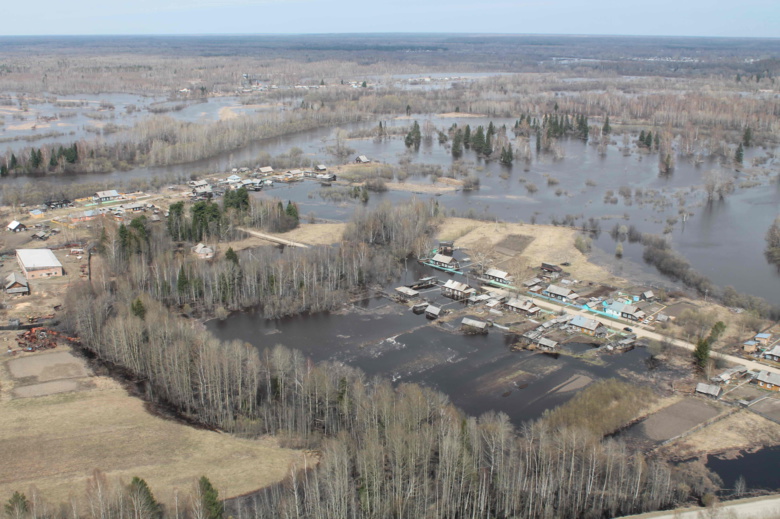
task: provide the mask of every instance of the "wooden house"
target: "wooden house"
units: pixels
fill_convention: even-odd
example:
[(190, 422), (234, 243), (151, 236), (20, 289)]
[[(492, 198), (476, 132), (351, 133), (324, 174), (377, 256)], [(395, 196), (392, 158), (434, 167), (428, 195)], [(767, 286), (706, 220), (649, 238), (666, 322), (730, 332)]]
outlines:
[(372, 162), (364, 155), (359, 155), (355, 160), (356, 163), (362, 164), (366, 164)]
[(440, 241), (437, 249), (439, 253), (451, 256), (454, 250), (454, 241)]
[(214, 257), (214, 251), (212, 248), (205, 246), (202, 242), (191, 248), (193, 254), (194, 254), (200, 259), (210, 259)]
[(780, 345), (778, 345), (764, 353), (764, 357), (769, 360), (777, 362), (780, 362)]
[(550, 284), (547, 288), (542, 291), (543, 295), (555, 299), (565, 302), (571, 302), (575, 300), (578, 296), (572, 290), (565, 288), (552, 284)]
[(752, 340), (747, 340), (749, 341), (744, 342), (742, 348), (744, 352), (749, 353), (753, 353), (757, 351), (758, 349), (758, 344), (756, 341)]
[(14, 272), (5, 277), (4, 289), (7, 294), (16, 295), (29, 295), (30, 291), (28, 282), (25, 277), (15, 272)]
[(558, 274), (562, 273), (562, 268), (556, 265), (542, 262), (544, 263), (541, 263), (541, 270), (550, 273), (558, 273)]
[(458, 300), (468, 299), (475, 290), (468, 285), (454, 280), (448, 280), (442, 287), (442, 294), (447, 297)]
[(461, 326), (462, 330), (468, 333), (479, 333), (484, 334), (488, 332), (488, 323), (486, 322), (473, 319), (467, 317), (462, 319)]
[(512, 298), (504, 303), (505, 309), (515, 312), (520, 313), (524, 313), (528, 315), (533, 315), (537, 314), (541, 310), (535, 306), (531, 300), (527, 300), (523, 301), (517, 298)]
[(260, 174), (265, 175), (270, 175), (274, 173), (274, 171), (272, 167), (268, 166), (264, 167), (260, 167), (258, 171)]
[(758, 386), (764, 389), (775, 391), (780, 391), (780, 374), (772, 373), (765, 371), (760, 371), (754, 380)]
[(701, 394), (715, 398), (719, 397), (721, 390), (720, 386), (703, 383), (698, 383), (695, 389), (695, 392)]
[(315, 171), (319, 172), (323, 172), (327, 171), (327, 167), (326, 166), (322, 164), (319, 164), (314, 167)]
[(500, 270), (491, 268), (485, 272), (485, 276), (488, 280), (497, 282), (502, 284), (507, 285), (511, 284), (512, 280), (508, 273)]
[(569, 323), (569, 326), (579, 332), (588, 335), (595, 335), (598, 333), (598, 329), (602, 326), (600, 322), (594, 319), (590, 319), (576, 314)]
[(119, 193), (115, 190), (108, 190), (106, 191), (99, 191), (93, 196), (93, 200), (98, 203), (104, 203), (113, 201), (119, 199), (120, 197)]
[(419, 292), (404, 286), (395, 288), (395, 290), (402, 299), (407, 300), (415, 298), (419, 296)]
[(452, 257), (441, 254), (436, 254), (429, 261), (430, 265), (436, 267), (444, 268), (454, 270), (458, 270), (460, 267), (458, 261)]
[(12, 232), (21, 232), (26, 230), (27, 228), (25, 225), (18, 221), (15, 220), (8, 224), (7, 229), (8, 230)]
[(441, 313), (441, 308), (430, 304), (426, 307), (425, 312), (425, 314), (427, 318), (431, 319), (435, 319), (439, 317)]
[(759, 333), (755, 335), (754, 340), (761, 346), (768, 346), (770, 343), (772, 339), (772, 334), (770, 333)]

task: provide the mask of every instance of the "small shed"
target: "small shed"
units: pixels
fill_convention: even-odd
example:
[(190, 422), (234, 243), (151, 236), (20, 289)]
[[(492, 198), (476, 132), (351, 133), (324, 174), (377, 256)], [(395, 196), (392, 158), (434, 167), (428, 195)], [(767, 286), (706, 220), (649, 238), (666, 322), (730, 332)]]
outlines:
[(544, 349), (551, 350), (555, 349), (558, 345), (558, 342), (555, 341), (550, 339), (544, 338), (540, 338), (538, 341), (539, 346)]
[(425, 314), (427, 318), (431, 319), (435, 319), (438, 318), (441, 313), (441, 308), (433, 305), (428, 305), (425, 310)]
[(29, 295), (30, 291), (28, 281), (21, 275), (15, 272), (13, 272), (5, 278), (4, 288), (7, 294), (22, 295)]
[(562, 272), (562, 268), (556, 265), (542, 262), (544, 263), (541, 263), (541, 270), (552, 273), (560, 273)]
[(772, 338), (772, 334), (770, 333), (759, 333), (755, 335), (754, 340), (758, 343), (763, 346), (765, 346), (769, 344)]
[(473, 319), (467, 317), (462, 319), (461, 325), (461, 329), (467, 332), (472, 333), (488, 333), (488, 323), (486, 322)]
[(322, 172), (327, 171), (327, 167), (326, 166), (322, 164), (319, 164), (314, 167), (315, 171)]
[(758, 344), (756, 341), (752, 340), (747, 340), (749, 341), (744, 342), (742, 348), (744, 352), (748, 353), (752, 353), (756, 352), (758, 348)]
[(653, 292), (649, 290), (644, 292), (640, 295), (640, 299), (646, 301), (651, 301), (655, 299), (655, 296)]
[(355, 160), (356, 163), (364, 164), (372, 162), (364, 155), (359, 155)]
[(438, 252), (444, 254), (448, 255), (452, 255), (454, 248), (454, 241), (439, 241)]
[(719, 386), (710, 384), (702, 383), (698, 383), (694, 392), (716, 398), (720, 396), (721, 389)]

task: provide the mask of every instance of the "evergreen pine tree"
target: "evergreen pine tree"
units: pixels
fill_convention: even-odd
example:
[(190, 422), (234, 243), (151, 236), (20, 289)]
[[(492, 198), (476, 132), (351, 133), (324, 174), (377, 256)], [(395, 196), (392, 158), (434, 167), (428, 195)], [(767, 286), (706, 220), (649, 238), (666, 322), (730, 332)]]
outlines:
[(7, 177), (9, 173), (9, 171), (8, 167), (4, 164), (0, 165), (0, 177)]
[(286, 215), (292, 219), (294, 223), (294, 227), (297, 227), (299, 223), (299, 215), (297, 206), (290, 201), (289, 200), (287, 206), (285, 210)]
[(143, 320), (145, 319), (146, 311), (145, 307), (142, 302), (140, 298), (136, 298), (131, 304), (131, 311), (133, 315)]
[(602, 128), (602, 132), (606, 135), (610, 134), (612, 129), (611, 130), (611, 126), (609, 122), (609, 116), (607, 115), (603, 126)]
[(638, 141), (640, 146), (645, 146), (646, 135), (644, 130), (641, 130)]
[(479, 154), (483, 154), (485, 147), (485, 139), (484, 130), (482, 126), (478, 126), (477, 130), (473, 133), (470, 144), (472, 149)]
[(461, 130), (457, 130), (453, 138), (452, 144), (452, 148), (451, 150), (453, 157), (458, 158), (462, 155), (463, 147), (463, 133)]
[(134, 509), (133, 517), (141, 517), (151, 519), (159, 519), (163, 517), (161, 504), (156, 501), (151, 490), (147, 484), (143, 479), (134, 476), (128, 487), (131, 505)]
[(212, 485), (206, 476), (202, 476), (199, 482), (199, 488), (204, 509), (205, 510), (207, 519), (222, 519), (224, 512), (224, 505), (219, 499), (218, 492)]
[(29, 503), (25, 495), (16, 491), (4, 506), (6, 515), (10, 518), (25, 517), (29, 511)]
[(469, 149), (471, 145), (471, 132), (470, 125), (467, 124), (464, 130), (463, 139), (463, 146), (467, 149)]
[(652, 150), (653, 144), (653, 136), (652, 131), (648, 131), (646, 135), (645, 141), (645, 145), (647, 148)]
[(749, 127), (747, 127), (744, 132), (743, 137), (743, 141), (744, 147), (748, 147), (751, 146), (752, 138), (752, 129)]
[(185, 294), (189, 287), (189, 280), (185, 270), (183, 263), (180, 267), (177, 279), (177, 292), (181, 295)]
[(14, 154), (12, 153), (10, 158), (9, 169), (11, 170), (15, 169), (18, 165), (18, 161)]
[(540, 130), (537, 129), (536, 134), (536, 151), (538, 154), (541, 150), (541, 134)]
[(225, 259), (232, 262), (236, 265), (240, 264), (239, 263), (239, 259), (235, 251), (231, 247), (226, 251), (225, 255)]
[(740, 143), (735, 152), (735, 156), (734, 158), (736, 163), (741, 164), (742, 164), (744, 157), (744, 150), (743, 145), (744, 144)]
[(653, 141), (655, 150), (661, 149), (660, 148), (660, 133), (658, 132), (656, 132), (655, 136), (654, 134), (654, 139)]

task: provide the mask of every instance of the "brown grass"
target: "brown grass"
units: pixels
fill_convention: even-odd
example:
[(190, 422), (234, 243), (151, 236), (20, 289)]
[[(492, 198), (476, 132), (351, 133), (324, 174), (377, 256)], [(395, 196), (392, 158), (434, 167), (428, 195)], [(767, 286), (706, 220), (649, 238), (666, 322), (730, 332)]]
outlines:
[(613, 285), (627, 283), (623, 279), (615, 277), (602, 267), (589, 262), (587, 258), (573, 246), (577, 231), (569, 228), (544, 225), (534, 225), (518, 223), (504, 223), (484, 222), (462, 218), (447, 218), (441, 226), (439, 233), (440, 238), (446, 240), (455, 240), (456, 247), (469, 248), (487, 240), (494, 246), (498, 245), (511, 235), (527, 236), (532, 239), (521, 255), (529, 267), (537, 267), (543, 262), (558, 264), (565, 262), (572, 264), (564, 269), (571, 274), (572, 278)]
[[(196, 478), (206, 474), (224, 496), (235, 496), (275, 483), (284, 477), (292, 463), (303, 458), (300, 452), (281, 448), (273, 438), (248, 440), (217, 432), (197, 429), (148, 413), (144, 402), (131, 396), (111, 378), (90, 376), (83, 379), (67, 379), (59, 382), (79, 382), (79, 390), (30, 398), (12, 398), (8, 392), (15, 382), (4, 365), (0, 375), (3, 397), (0, 402), (0, 460), (0, 496), (9, 496), (15, 490), (25, 492), (34, 484), (48, 501), (56, 503), (66, 501), (69, 495), (82, 496), (88, 478), (94, 469), (101, 469), (111, 478), (128, 482), (134, 475), (144, 478), (162, 502), (171, 503), (175, 488), (184, 494), (189, 492)], [(17, 383), (16, 390), (29, 388), (32, 395), (46, 390), (45, 384), (24, 385), (29, 379)], [(55, 365), (63, 365), (63, 352), (58, 350)], [(49, 353), (41, 352), (25, 358), (44, 357)], [(43, 362), (41, 374), (49, 363)]]
[(706, 454), (718, 453), (779, 445), (780, 441), (780, 427), (771, 421), (747, 410), (742, 410), (730, 416), (698, 431), (677, 442), (670, 448), (676, 456), (683, 458), (702, 456)]

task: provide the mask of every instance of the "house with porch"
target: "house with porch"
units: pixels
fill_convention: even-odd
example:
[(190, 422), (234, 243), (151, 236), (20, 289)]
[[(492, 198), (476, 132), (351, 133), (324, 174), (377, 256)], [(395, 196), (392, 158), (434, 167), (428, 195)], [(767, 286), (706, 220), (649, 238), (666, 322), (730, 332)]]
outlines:
[(475, 289), (466, 284), (450, 279), (442, 287), (442, 294), (447, 297), (458, 300), (468, 299), (471, 294), (475, 292)]

